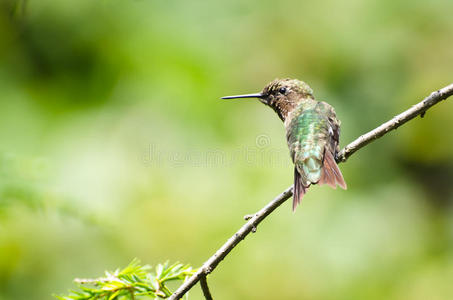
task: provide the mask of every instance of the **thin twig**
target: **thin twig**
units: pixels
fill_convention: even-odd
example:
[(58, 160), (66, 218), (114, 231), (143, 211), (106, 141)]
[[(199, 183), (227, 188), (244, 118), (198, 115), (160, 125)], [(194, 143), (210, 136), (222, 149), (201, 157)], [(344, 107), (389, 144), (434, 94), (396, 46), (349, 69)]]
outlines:
[(134, 288), (128, 288), (131, 298), (131, 300), (135, 300)]
[(361, 136), (349, 144), (340, 151), (337, 156), (337, 162), (345, 162), (349, 156), (369, 143), (381, 137), (390, 131), (396, 129), (405, 123), (421, 114), (422, 118), (427, 110), (439, 102), (446, 99), (453, 94), (453, 84), (451, 84), (437, 91), (432, 93), (422, 101), (388, 121), (371, 131)]
[(213, 300), (213, 299), (208, 286), (207, 281), (206, 275), (200, 277), (200, 283), (204, 296), (206, 300)]
[[(169, 300), (178, 300), (200, 280), (215, 269), (218, 264), (229, 254), (234, 247), (238, 244), (251, 232), (256, 228), (258, 224), (262, 221), (279, 206), (292, 196), (292, 185), (250, 218), (247, 223), (242, 226), (220, 249), (203, 264), (201, 268), (195, 273), (174, 292), (169, 298)], [(395, 129), (419, 115), (423, 114), (431, 107), (441, 101), (453, 95), (453, 83), (441, 89), (432, 93), (422, 101), (373, 130), (361, 136), (348, 145), (339, 152), (336, 159), (338, 163), (345, 162), (350, 156), (363, 147), (373, 141), (381, 137), (390, 131)]]
[(223, 246), (200, 267), (195, 274), (190, 277), (185, 283), (181, 285), (178, 289), (168, 300), (174, 300), (179, 299), (200, 280), (201, 277), (212, 272), (215, 268), (242, 239), (243, 239), (263, 220), (279, 206), (292, 196), (292, 186), (290, 186), (282, 193), (258, 212), (230, 238)]

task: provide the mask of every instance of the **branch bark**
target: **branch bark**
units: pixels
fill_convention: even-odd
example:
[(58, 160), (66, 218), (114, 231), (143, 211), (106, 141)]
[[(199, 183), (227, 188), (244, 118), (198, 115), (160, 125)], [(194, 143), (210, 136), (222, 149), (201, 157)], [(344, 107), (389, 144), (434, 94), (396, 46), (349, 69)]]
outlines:
[[(258, 224), (262, 221), (284, 202), (292, 196), (292, 185), (284, 191), (260, 210), (249, 218), (248, 222), (241, 227), (224, 245), (199, 268), (197, 272), (179, 287), (168, 299), (173, 300), (179, 299), (199, 281), (204, 278), (214, 270), (217, 266), (232, 250), (239, 243), (251, 232), (255, 231)], [(371, 131), (361, 136), (342, 149), (337, 155), (336, 160), (339, 163), (344, 162), (354, 153), (368, 144), (395, 129), (419, 115), (423, 116), (429, 108), (453, 95), (453, 84), (452, 84), (432, 93), (422, 101)]]
[(345, 162), (347, 158), (360, 149), (371, 142), (381, 137), (390, 131), (396, 129), (405, 123), (420, 115), (423, 117), (426, 111), (433, 106), (443, 100), (444, 100), (453, 95), (453, 84), (452, 84), (432, 93), (422, 101), (388, 121), (371, 131), (361, 136), (342, 149), (337, 155), (336, 162)]
[(206, 276), (202, 276), (200, 279), (200, 283), (204, 296), (206, 300), (213, 300), (212, 296), (209, 289), (207, 282), (207, 280)]

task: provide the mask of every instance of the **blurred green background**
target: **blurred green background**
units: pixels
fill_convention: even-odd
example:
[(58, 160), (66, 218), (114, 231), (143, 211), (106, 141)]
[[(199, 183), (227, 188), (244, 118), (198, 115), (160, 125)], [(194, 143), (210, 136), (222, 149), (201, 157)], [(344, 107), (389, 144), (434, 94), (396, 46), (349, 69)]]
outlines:
[[(168, 259), (198, 266), (244, 223), (243, 216), (259, 209), (292, 183), (293, 171), (286, 146), (284, 128), (274, 112), (255, 101), (220, 101), (219, 96), (258, 91), (277, 76), (303, 79), (313, 87), (316, 97), (333, 104), (342, 123), (341, 146), (411, 106), (433, 91), (453, 82), (453, 2), (412, 0), (278, 1), (66, 0), (0, 0), (0, 299), (48, 299), (73, 287), (74, 277), (98, 277), (106, 270), (126, 266), (135, 256), (151, 266)], [(347, 191), (314, 186), (293, 215), (289, 200), (267, 220), (219, 266), (209, 279), (215, 299), (453, 299), (453, 99), (449, 99), (396, 131), (366, 147), (340, 166), (348, 185)], [(198, 286), (191, 293), (192, 299), (203, 299)]]

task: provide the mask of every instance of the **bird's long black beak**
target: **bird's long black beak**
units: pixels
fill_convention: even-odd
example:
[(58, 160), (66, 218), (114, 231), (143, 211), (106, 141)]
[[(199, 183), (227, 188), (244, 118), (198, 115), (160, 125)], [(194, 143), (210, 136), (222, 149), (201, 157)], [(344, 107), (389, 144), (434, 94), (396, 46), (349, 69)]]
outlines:
[(221, 97), (221, 99), (231, 99), (248, 98), (263, 98), (264, 95), (261, 93), (255, 93), (253, 94), (249, 94), (239, 95), (229, 96)]

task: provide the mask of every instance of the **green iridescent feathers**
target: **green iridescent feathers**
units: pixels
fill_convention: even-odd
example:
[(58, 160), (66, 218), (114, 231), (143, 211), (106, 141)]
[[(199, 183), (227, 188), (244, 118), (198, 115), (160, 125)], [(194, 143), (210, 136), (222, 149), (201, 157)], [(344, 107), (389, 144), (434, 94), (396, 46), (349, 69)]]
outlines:
[(287, 124), (287, 140), (290, 151), (291, 157), (295, 165), (293, 210), (297, 207), (307, 188), (312, 184), (327, 184), (335, 189), (337, 184), (344, 189), (346, 189), (346, 185), (342, 175), (335, 161), (334, 156), (338, 152), (339, 132), (340, 123), (337, 119), (334, 110), (329, 104), (311, 99), (307, 99), (299, 104), (288, 116), (290, 119), (285, 122)]
[(276, 79), (265, 86), (263, 90), (259, 93), (222, 97), (222, 99), (257, 98), (264, 104), (272, 108), (284, 123), (287, 131), (287, 140), (292, 160), (295, 166), (294, 175), (293, 210), (297, 207), (308, 187), (313, 184), (326, 184), (334, 188), (338, 185), (346, 190), (346, 185), (342, 175), (335, 161), (335, 156), (339, 149), (339, 142), (340, 122), (336, 117), (333, 107), (326, 103), (316, 101), (313, 95), (313, 90), (305, 83), (296, 79)]

